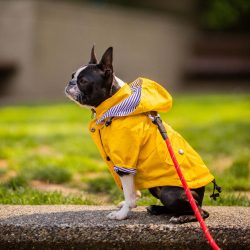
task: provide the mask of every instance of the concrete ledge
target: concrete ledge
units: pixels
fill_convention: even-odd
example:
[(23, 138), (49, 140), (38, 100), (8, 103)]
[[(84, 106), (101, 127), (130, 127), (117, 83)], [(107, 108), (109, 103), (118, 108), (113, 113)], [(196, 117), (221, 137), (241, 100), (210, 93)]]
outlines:
[[(168, 216), (151, 216), (146, 214), (145, 207), (139, 207), (132, 212), (129, 219), (122, 221), (111, 221), (105, 217), (115, 207), (103, 206), (66, 206), (62, 205), (52, 206), (16, 206), (0, 205), (0, 249), (88, 249), (167, 249), (210, 249), (197, 222), (180, 225), (170, 225)], [(210, 212), (210, 216), (206, 221), (211, 233), (214, 237), (219, 246), (223, 249), (250, 249), (250, 208), (242, 207), (205, 207)]]

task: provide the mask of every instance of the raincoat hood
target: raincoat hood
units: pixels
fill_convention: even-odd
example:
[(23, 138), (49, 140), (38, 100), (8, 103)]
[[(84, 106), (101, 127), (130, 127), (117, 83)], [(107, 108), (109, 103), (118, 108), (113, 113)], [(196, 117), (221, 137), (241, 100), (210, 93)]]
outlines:
[(157, 83), (151, 80), (144, 78), (139, 78), (130, 84), (126, 84), (117, 92), (113, 96), (109, 98), (99, 105), (96, 109), (96, 114), (97, 124), (101, 123), (104, 120), (109, 117), (117, 117), (135, 115), (152, 111), (162, 112), (166, 112), (170, 110), (172, 106), (172, 98), (170, 94), (163, 87)]

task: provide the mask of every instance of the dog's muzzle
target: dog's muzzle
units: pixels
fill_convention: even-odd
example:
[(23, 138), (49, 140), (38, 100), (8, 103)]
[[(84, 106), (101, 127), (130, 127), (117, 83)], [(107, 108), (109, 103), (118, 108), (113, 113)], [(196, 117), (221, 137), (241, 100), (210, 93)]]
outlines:
[(79, 99), (81, 95), (81, 93), (79, 89), (75, 80), (73, 78), (68, 84), (65, 89), (65, 94), (70, 98), (76, 101), (79, 101)]

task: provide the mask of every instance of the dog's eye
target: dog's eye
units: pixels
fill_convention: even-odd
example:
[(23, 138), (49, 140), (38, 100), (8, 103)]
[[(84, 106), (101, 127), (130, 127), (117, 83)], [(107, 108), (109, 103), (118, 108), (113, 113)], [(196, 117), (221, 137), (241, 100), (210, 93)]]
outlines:
[(84, 85), (87, 84), (87, 81), (83, 79), (80, 79), (79, 82), (80, 85)]

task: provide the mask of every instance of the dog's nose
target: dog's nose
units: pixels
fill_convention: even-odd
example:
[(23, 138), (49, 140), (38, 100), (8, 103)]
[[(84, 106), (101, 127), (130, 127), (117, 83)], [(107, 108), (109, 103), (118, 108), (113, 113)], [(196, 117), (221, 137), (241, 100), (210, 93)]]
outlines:
[(67, 87), (67, 92), (70, 94), (74, 94), (75, 92), (75, 88), (73, 87), (69, 87), (68, 89)]
[(70, 80), (68, 84), (69, 84), (69, 86), (75, 85), (76, 83), (76, 81), (72, 79), (73, 80)]
[(66, 88), (66, 93), (70, 94), (71, 95), (75, 95), (79, 93), (79, 90), (77, 84), (75, 84), (71, 82), (69, 82), (68, 86)]

